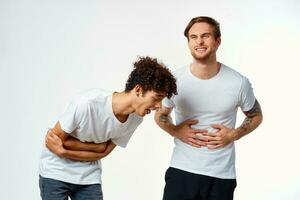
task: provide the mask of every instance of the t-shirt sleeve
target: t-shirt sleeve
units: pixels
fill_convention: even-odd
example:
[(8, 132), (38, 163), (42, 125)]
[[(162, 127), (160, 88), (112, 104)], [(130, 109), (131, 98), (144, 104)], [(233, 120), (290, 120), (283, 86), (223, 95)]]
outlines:
[(67, 133), (72, 133), (72, 132), (80, 127), (80, 124), (84, 118), (85, 117), (88, 106), (87, 102), (81, 102), (75, 99), (72, 99), (74, 100), (70, 101), (65, 110), (60, 116), (58, 120), (59, 120), (62, 130), (66, 132)]
[(175, 105), (173, 99), (175, 97), (171, 97), (170, 99), (166, 97), (162, 100), (162, 105), (165, 107), (169, 108), (173, 108)]
[(127, 133), (117, 138), (112, 138), (111, 141), (118, 146), (125, 148), (127, 145), (131, 137), (138, 126), (142, 121), (142, 120), (141, 118), (133, 128), (132, 126), (130, 130), (127, 130)]
[(255, 100), (257, 98), (255, 98), (252, 86), (250, 82), (247, 78), (244, 77), (242, 80), (241, 88), (239, 96), (239, 105), (243, 112), (244, 111), (249, 111), (254, 106)]
[(133, 133), (134, 132), (131, 132), (121, 137), (111, 139), (112, 142), (118, 146), (125, 148), (127, 145)]

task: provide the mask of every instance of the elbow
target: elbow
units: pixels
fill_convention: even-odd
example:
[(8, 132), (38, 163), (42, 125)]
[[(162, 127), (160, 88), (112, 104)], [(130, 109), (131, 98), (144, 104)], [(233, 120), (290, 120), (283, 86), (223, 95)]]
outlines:
[(259, 116), (259, 123), (260, 125), (263, 121), (263, 117), (262, 112)]
[(106, 156), (105, 154), (98, 153), (95, 157), (95, 161), (100, 160)]
[(263, 121), (263, 115), (261, 115), (260, 120), (260, 125)]
[(256, 127), (258, 127), (263, 121), (263, 115), (261, 114), (259, 115), (257, 115), (256, 118)]

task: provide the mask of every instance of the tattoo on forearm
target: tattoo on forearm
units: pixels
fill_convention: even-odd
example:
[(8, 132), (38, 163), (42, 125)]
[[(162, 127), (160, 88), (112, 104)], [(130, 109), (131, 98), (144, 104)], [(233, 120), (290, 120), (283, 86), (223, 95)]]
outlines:
[(250, 125), (252, 121), (253, 118), (251, 117), (246, 117), (242, 124), (239, 128), (243, 131), (248, 131), (250, 127)]
[(170, 116), (168, 115), (160, 115), (159, 120), (159, 121), (165, 123), (173, 121), (172, 120)]
[(250, 125), (253, 119), (253, 117), (260, 115), (262, 115), (262, 113), (260, 105), (258, 101), (256, 100), (255, 99), (255, 103), (253, 107), (253, 108), (246, 112), (244, 112), (246, 116), (246, 117), (242, 124), (239, 128), (243, 131), (247, 131), (246, 132), (250, 129)]

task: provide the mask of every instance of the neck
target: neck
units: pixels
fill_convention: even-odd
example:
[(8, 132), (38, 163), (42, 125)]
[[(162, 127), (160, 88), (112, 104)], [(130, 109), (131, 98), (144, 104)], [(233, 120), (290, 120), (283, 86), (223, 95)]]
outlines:
[(126, 118), (127, 120), (129, 114), (133, 113), (135, 111), (133, 107), (132, 106), (132, 99), (130, 93), (125, 93), (124, 91), (122, 92), (114, 92), (112, 98), (112, 106), (113, 112), (118, 119), (122, 122), (126, 121)]
[(210, 56), (210, 58), (203, 60), (194, 59), (193, 63), (191, 65), (191, 70), (192, 74), (201, 79), (209, 79), (216, 75), (219, 72), (221, 64), (217, 62), (216, 57), (212, 58)]

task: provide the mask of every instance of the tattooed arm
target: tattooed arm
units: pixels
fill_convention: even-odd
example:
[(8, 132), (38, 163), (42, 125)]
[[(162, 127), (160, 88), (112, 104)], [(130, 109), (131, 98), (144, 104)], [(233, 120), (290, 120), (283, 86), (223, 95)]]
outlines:
[(155, 116), (155, 120), (158, 125), (172, 136), (177, 138), (186, 143), (195, 147), (207, 146), (206, 145), (207, 139), (201, 136), (197, 136), (198, 133), (206, 133), (207, 131), (208, 130), (196, 129), (191, 128), (191, 126), (197, 124), (198, 120), (189, 119), (185, 121), (178, 125), (174, 125), (172, 121), (172, 117), (170, 115), (171, 111), (172, 113), (172, 108), (162, 107), (160, 110), (156, 111)]
[(221, 124), (216, 124), (212, 125), (212, 127), (219, 130), (218, 132), (214, 133), (207, 133), (206, 138), (210, 141), (207, 144), (209, 149), (214, 149), (223, 147), (234, 141), (239, 139), (244, 136), (248, 134), (257, 128), (262, 121), (263, 118), (262, 113), (259, 102), (255, 99), (255, 103), (252, 109), (248, 111), (244, 112), (244, 113), (246, 117), (242, 124), (238, 128), (234, 129), (231, 129)]
[(251, 132), (257, 128), (261, 123), (263, 119), (262, 112), (259, 102), (256, 100), (255, 99), (255, 103), (252, 109), (248, 111), (247, 111), (243, 113), (247, 116), (246, 117), (240, 127), (236, 128), (234, 132), (234, 140), (237, 140)]
[(170, 115), (172, 111), (172, 108), (168, 108), (163, 106), (158, 110), (156, 111), (155, 116), (155, 120), (156, 122), (159, 126), (161, 128), (167, 132), (171, 135), (173, 135), (173, 131), (175, 127), (175, 125), (173, 123), (172, 117)]

